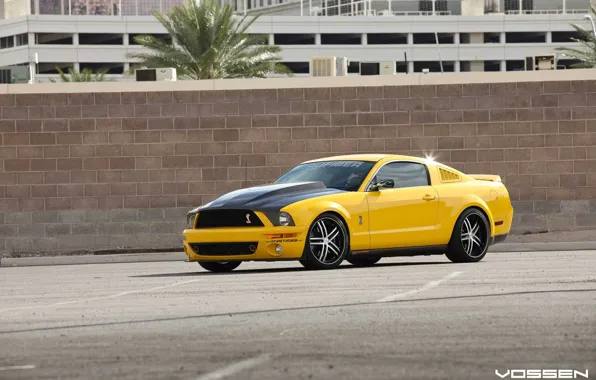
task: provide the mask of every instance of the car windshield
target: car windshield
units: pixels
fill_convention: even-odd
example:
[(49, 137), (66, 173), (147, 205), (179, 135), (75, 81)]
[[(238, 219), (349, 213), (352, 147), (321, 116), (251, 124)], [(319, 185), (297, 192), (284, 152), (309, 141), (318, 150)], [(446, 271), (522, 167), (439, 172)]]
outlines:
[(316, 182), (323, 182), (326, 187), (347, 191), (357, 191), (375, 163), (366, 161), (323, 161), (321, 162), (306, 163), (297, 166), (286, 173), (276, 180), (275, 183)]

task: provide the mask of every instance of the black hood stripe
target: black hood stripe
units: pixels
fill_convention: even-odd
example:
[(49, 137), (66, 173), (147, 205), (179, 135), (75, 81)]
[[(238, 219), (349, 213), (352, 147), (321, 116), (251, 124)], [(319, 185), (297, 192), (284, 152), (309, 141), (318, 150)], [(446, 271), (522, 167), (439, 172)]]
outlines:
[(255, 211), (278, 211), (284, 207), (303, 200), (334, 194), (344, 193), (345, 191), (330, 188), (326, 188), (322, 182), (310, 182), (306, 183), (275, 184), (252, 187), (231, 192), (224, 195), (202, 207), (198, 208), (192, 211), (220, 209), (247, 209)]

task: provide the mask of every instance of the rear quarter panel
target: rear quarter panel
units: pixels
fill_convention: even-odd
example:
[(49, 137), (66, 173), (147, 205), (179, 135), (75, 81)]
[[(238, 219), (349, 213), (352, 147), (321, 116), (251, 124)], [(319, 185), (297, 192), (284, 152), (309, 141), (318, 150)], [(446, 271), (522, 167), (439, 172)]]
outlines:
[[(443, 240), (447, 243), (451, 237), (451, 233), (460, 214), (466, 209), (470, 207), (477, 207), (483, 210), (487, 214), (491, 227), (491, 236), (509, 232), (511, 222), (507, 220), (512, 211), (511, 205), (508, 193), (503, 184), (499, 182), (481, 181), (472, 180), (463, 182), (447, 184), (440, 184), (435, 186), (439, 196), (439, 216), (437, 229)], [(495, 225), (495, 222), (504, 222), (499, 225)]]

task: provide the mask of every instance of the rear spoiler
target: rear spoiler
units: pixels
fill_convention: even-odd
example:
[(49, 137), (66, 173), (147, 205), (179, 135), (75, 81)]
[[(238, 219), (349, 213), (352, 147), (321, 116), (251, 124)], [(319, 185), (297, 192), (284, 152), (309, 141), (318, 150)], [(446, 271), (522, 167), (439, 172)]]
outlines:
[(502, 182), (501, 177), (498, 175), (493, 175), (477, 174), (468, 175), (475, 180), (487, 181), (496, 182)]

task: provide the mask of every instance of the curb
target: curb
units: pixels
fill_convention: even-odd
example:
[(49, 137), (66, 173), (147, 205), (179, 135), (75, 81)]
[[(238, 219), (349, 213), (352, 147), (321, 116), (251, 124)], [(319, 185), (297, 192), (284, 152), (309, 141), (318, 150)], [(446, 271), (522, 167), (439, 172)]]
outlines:
[(559, 242), (513, 243), (501, 243), (494, 245), (489, 248), (489, 252), (497, 253), (514, 252), (536, 252), (559, 251), (571, 251), (592, 250), (596, 250), (596, 241), (588, 241), (586, 242)]
[(0, 259), (0, 267), (44, 266), (63, 265), (101, 264), (118, 263), (156, 262), (183, 261), (187, 259), (186, 255), (182, 252), (167, 252), (165, 253), (124, 254), (117, 254), (109, 255), (105, 254), (99, 255), (54, 256), (48, 257), (4, 258)]
[[(43, 257), (9, 258), (4, 258), (0, 259), (0, 267), (48, 266), (61, 265), (107, 264), (112, 263), (166, 262), (183, 261), (187, 259), (184, 252), (164, 252), (161, 253), (108, 254), (94, 255), (59, 256)], [(491, 247), (489, 252), (496, 253), (521, 252), (573, 251), (590, 250), (596, 250), (596, 242), (558, 242), (556, 243), (503, 243), (497, 244)]]

